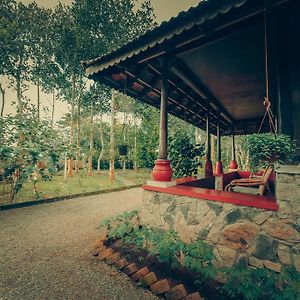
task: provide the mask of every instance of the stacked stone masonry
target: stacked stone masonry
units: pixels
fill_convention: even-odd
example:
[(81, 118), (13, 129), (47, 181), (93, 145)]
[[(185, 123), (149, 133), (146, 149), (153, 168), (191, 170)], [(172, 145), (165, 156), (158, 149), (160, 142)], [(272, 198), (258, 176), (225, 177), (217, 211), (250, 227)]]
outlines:
[(256, 268), (267, 268), (279, 272), (282, 266), (288, 266), (293, 265), (300, 273), (300, 172), (282, 173), (278, 170), (276, 181), (276, 196), (279, 207), (279, 211), (273, 211), (236, 205), (167, 194), (149, 191), (144, 191), (143, 205), (140, 216), (141, 222), (157, 230), (167, 230), (171, 228), (175, 229), (183, 241), (187, 243), (199, 239), (203, 240), (212, 245), (215, 256), (214, 265), (219, 266), (231, 266), (235, 264), (247, 264)]

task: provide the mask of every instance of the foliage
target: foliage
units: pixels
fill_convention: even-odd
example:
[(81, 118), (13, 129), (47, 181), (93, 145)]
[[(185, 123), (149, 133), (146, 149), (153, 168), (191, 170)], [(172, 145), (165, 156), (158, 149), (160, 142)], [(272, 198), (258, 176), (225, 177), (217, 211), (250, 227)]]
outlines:
[(11, 188), (11, 201), (13, 201), (15, 194), (20, 191), (24, 183), (28, 180), (32, 181), (34, 188), (34, 193), (38, 197), (38, 192), (36, 188), (36, 184), (39, 179), (48, 180), (50, 179), (55, 170), (55, 167), (60, 155), (62, 155), (63, 147), (61, 143), (63, 140), (56, 135), (49, 125), (48, 121), (41, 121), (37, 120), (34, 108), (24, 103), (23, 112), (15, 115), (17, 116), (9, 116), (1, 119), (1, 133), (0, 156), (0, 160), (2, 175), (6, 180), (12, 183)]
[(134, 110), (134, 114), (141, 120), (141, 124), (137, 133), (137, 138), (138, 142), (137, 149), (137, 158), (139, 166), (145, 168), (153, 168), (155, 160), (157, 159), (158, 154), (159, 132), (159, 111), (151, 106), (141, 103), (136, 103)]
[(127, 155), (128, 151), (128, 146), (125, 144), (122, 144), (118, 145), (119, 154), (121, 155), (125, 155), (123, 156)]
[(210, 246), (201, 240), (197, 240), (194, 242), (186, 245), (184, 249), (184, 265), (193, 272), (199, 274), (197, 282), (201, 282), (215, 277), (215, 270), (212, 264), (213, 254)]
[(148, 238), (150, 242), (150, 248), (148, 245), (148, 250), (150, 250), (150, 254), (158, 256), (158, 260), (163, 263), (168, 263), (172, 268), (179, 266), (179, 262), (178, 258), (179, 258), (184, 249), (184, 244), (181, 240), (175, 230), (171, 230), (164, 232), (152, 232), (152, 239), (150, 234)]
[(174, 171), (174, 176), (178, 178), (192, 175), (197, 174), (198, 168), (200, 165), (200, 159), (204, 154), (204, 145), (195, 145), (192, 142), (190, 137), (181, 132), (177, 131), (171, 138), (169, 149), (169, 158), (171, 162), (173, 171)]
[(149, 254), (157, 257), (159, 261), (169, 264), (173, 268), (177, 268), (181, 264), (196, 275), (195, 285), (202, 286), (208, 281), (214, 279), (218, 273), (224, 275), (226, 281), (220, 289), (220, 298), (229, 299), (235, 299), (258, 300), (264, 299), (279, 300), (296, 300), (299, 294), (300, 290), (299, 284), (300, 280), (300, 273), (293, 268), (284, 268), (280, 274), (266, 269), (255, 269), (240, 265), (229, 268), (218, 268), (214, 267), (212, 262), (214, 258), (211, 247), (202, 241), (198, 240), (187, 245), (182, 241), (174, 230), (164, 231), (155, 231), (145, 226), (138, 226), (137, 222), (138, 218), (138, 211), (126, 212), (114, 218), (105, 220), (101, 226), (107, 226), (109, 231), (109, 238), (114, 239), (123, 238), (126, 243), (135, 244), (137, 248), (146, 250)]
[(276, 135), (269, 133), (263, 134), (253, 134), (248, 136), (246, 140), (246, 144), (249, 151), (250, 157), (250, 165), (252, 169), (256, 169), (259, 167), (264, 167), (266, 164), (276, 162), (283, 163), (295, 150), (295, 144), (293, 140), (287, 135), (282, 134)]
[(233, 267), (225, 271), (228, 280), (221, 290), (232, 299), (241, 299), (241, 298), (249, 300), (260, 299), (267, 299), (267, 298), (279, 300), (297, 299), (297, 295), (299, 295), (300, 290), (299, 286), (300, 278), (300, 273), (293, 268), (284, 268), (280, 275), (274, 272), (266, 269), (256, 269), (241, 267)]
[(133, 211), (124, 213), (116, 216), (117, 217), (105, 219), (100, 223), (100, 226), (105, 226), (108, 228), (109, 232), (108, 237), (114, 239), (123, 239), (131, 235), (134, 230), (136, 226), (133, 222), (133, 218), (135, 218), (139, 215), (137, 210), (133, 210)]

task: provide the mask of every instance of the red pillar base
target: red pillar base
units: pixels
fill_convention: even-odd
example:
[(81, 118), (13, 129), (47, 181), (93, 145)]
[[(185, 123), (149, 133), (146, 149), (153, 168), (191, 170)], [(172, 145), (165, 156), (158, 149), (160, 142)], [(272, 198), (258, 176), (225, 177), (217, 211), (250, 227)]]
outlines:
[(220, 162), (219, 160), (216, 164), (216, 170), (215, 174), (218, 175), (222, 175), (223, 173), (223, 168), (221, 160)]
[(229, 164), (229, 169), (234, 170), (234, 169), (238, 169), (238, 166), (236, 161), (235, 160), (231, 160)]
[(205, 167), (205, 176), (208, 177), (212, 177), (213, 175), (213, 169), (211, 160), (207, 159), (206, 158)]
[(155, 166), (152, 171), (152, 178), (154, 181), (158, 181), (165, 182), (171, 181), (172, 177), (172, 170), (170, 166), (170, 161), (166, 159), (159, 159), (155, 161)]

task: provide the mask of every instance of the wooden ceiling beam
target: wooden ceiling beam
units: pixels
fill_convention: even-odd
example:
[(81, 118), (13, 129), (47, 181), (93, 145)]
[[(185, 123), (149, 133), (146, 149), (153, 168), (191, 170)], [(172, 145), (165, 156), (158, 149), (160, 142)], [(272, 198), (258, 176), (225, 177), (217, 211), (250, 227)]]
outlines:
[[(213, 115), (214, 119), (218, 117), (213, 114), (212, 110), (205, 105), (204, 104), (202, 100), (202, 103), (196, 100), (188, 93), (178, 86), (174, 80), (169, 79), (169, 84), (170, 84), (185, 97), (192, 101), (192, 103), (194, 103), (199, 107), (201, 111), (205, 110), (207, 112)], [(152, 70), (157, 76), (161, 76), (161, 74), (159, 70), (148, 63), (149, 70)], [(222, 120), (224, 125), (228, 127), (228, 123), (221, 117)], [(216, 124), (213, 125), (216, 126)]]
[[(169, 101), (176, 104), (177, 106), (181, 107), (185, 110), (196, 116), (196, 117), (205, 121), (207, 119), (203, 116), (202, 116), (188, 108), (189, 107), (186, 107), (179, 102), (173, 98), (169, 97)], [(132, 77), (135, 77), (137, 81), (137, 82), (141, 83), (145, 87), (151, 88), (151, 85), (145, 81), (139, 78), (136, 78), (135, 75), (129, 72), (126, 73)], [(159, 90), (154, 87), (152, 87), (154, 93), (155, 93), (160, 96), (160, 90)], [(139, 97), (140, 99), (142, 95), (139, 95)], [(216, 126), (216, 124), (213, 125)]]
[[(188, 85), (203, 99), (215, 110), (221, 119), (225, 120), (225, 124), (229, 125), (235, 122), (232, 117), (226, 110), (223, 106), (209, 90), (193, 73), (186, 65), (182, 60), (176, 59), (176, 60), (171, 68), (171, 72), (173, 73), (182, 80)], [(222, 112), (222, 116), (220, 115)]]

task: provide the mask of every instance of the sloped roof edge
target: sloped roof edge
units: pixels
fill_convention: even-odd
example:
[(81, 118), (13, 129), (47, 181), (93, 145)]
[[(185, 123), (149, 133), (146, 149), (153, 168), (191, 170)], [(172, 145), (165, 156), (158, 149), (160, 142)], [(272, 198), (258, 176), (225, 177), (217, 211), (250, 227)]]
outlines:
[(109, 53), (95, 59), (81, 62), (85, 72), (86, 76), (90, 76), (94, 74), (121, 62), (131, 57), (163, 43), (176, 35), (179, 35), (183, 32), (190, 29), (195, 26), (203, 24), (205, 21), (214, 19), (219, 15), (227, 14), (231, 9), (240, 7), (245, 4), (248, 0), (210, 0), (208, 1), (201, 1), (198, 6), (190, 8), (189, 10), (182, 12), (176, 17), (174, 17), (151, 30), (148, 31), (143, 35), (133, 40), (121, 47)]

